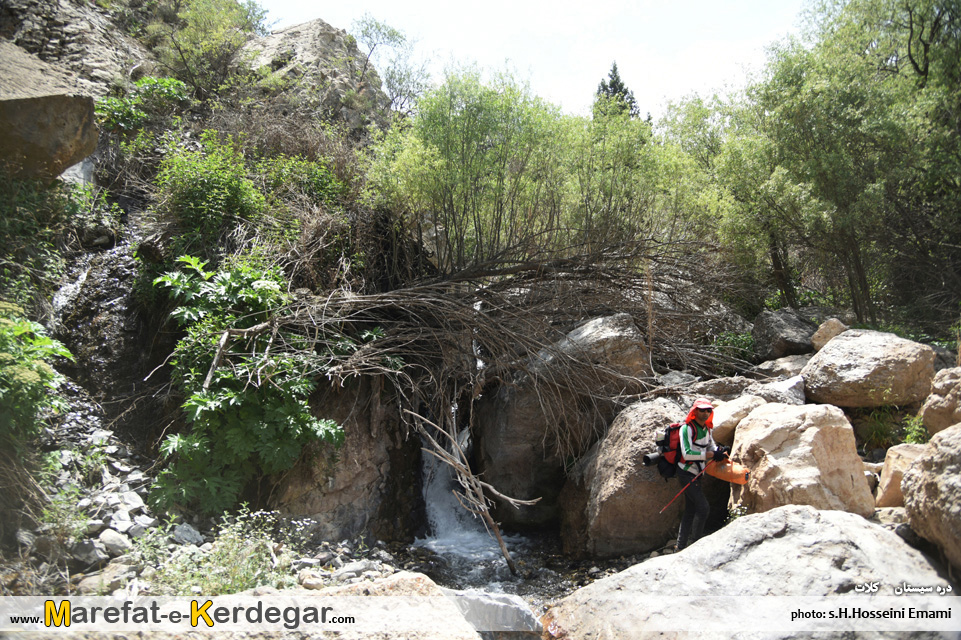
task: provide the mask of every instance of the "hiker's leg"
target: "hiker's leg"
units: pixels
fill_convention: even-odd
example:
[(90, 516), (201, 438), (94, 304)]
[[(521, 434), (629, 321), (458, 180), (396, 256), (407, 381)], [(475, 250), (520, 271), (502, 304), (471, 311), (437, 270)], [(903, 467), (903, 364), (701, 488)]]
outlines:
[(685, 507), (692, 507), (693, 517), (693, 523), (691, 533), (691, 542), (698, 540), (702, 535), (709, 514), (710, 508), (709, 504), (702, 490), (701, 483), (701, 477), (697, 480), (691, 483), (685, 493), (689, 496)]
[[(685, 501), (685, 505), (678, 533), (676, 548), (679, 551), (687, 546), (689, 536), (691, 532), (696, 510), (696, 505), (692, 503), (689, 493), (694, 487), (689, 487), (684, 491)], [(678, 469), (676, 475), (682, 487), (690, 483), (694, 475), (685, 471)]]

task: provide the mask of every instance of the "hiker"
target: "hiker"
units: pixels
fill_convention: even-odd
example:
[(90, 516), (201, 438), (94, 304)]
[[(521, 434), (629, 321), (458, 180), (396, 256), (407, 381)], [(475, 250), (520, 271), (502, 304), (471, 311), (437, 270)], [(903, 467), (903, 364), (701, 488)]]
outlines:
[(678, 462), (676, 475), (682, 486), (686, 486), (685, 494), (685, 507), (677, 538), (676, 551), (681, 550), (701, 536), (709, 513), (709, 504), (702, 490), (700, 475), (709, 460), (723, 461), (727, 456), (725, 448), (717, 446), (712, 437), (713, 421), (713, 405), (708, 399), (700, 398), (695, 401), (679, 432), (681, 458)]

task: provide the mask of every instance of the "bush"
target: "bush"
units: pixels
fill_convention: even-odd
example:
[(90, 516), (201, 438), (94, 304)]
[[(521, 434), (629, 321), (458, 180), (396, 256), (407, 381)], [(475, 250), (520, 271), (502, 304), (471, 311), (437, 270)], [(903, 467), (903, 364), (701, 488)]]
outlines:
[(40, 426), (39, 417), (44, 410), (63, 408), (63, 401), (54, 394), (64, 378), (51, 367), (50, 361), (58, 357), (72, 358), (70, 352), (59, 342), (47, 336), (42, 326), (23, 317), (23, 310), (15, 305), (0, 301), (0, 439), (18, 449), (28, 439), (38, 433)]
[(244, 158), (232, 139), (220, 140), (216, 132), (206, 131), (201, 136), (202, 150), (171, 149), (163, 161), (156, 182), (160, 190), (160, 210), (181, 225), (181, 233), (175, 249), (178, 253), (197, 252), (217, 245), (220, 236), (239, 221), (253, 221), (264, 212), (265, 198), (247, 176)]
[(99, 123), (103, 129), (125, 133), (133, 132), (174, 113), (176, 109), (185, 105), (189, 99), (187, 86), (181, 81), (171, 78), (144, 77), (136, 82), (131, 92), (121, 97), (105, 97), (96, 102), (96, 111)]
[(287, 301), (284, 279), (278, 269), (240, 263), (218, 272), (206, 272), (204, 263), (194, 257), (180, 257), (183, 270), (163, 275), (154, 282), (168, 289), (174, 299), (182, 304), (172, 314), (188, 331), (175, 349), (173, 379), (186, 398), (183, 407), (192, 426), (191, 433), (168, 436), (160, 448), (169, 465), (158, 477), (151, 499), (162, 507), (184, 506), (215, 514), (234, 506), (246, 485), (262, 476), (291, 468), (305, 444), (316, 439), (339, 444), (344, 434), (336, 422), (312, 417), (307, 399), (314, 386), (313, 377), (322, 371), (327, 361), (314, 353), (308, 340), (279, 330), (274, 323), (277, 311)]
[(221, 595), (235, 593), (260, 586), (282, 588), (295, 586), (296, 578), (291, 569), (292, 562), (301, 551), (299, 544), (303, 538), (300, 531), (303, 523), (294, 522), (292, 529), (282, 529), (274, 512), (252, 512), (244, 505), (235, 517), (223, 517), (210, 553), (196, 552), (192, 554), (184, 548), (171, 555), (168, 548), (168, 532), (157, 528), (135, 542), (136, 550), (144, 563), (157, 569), (150, 583), (160, 595), (192, 595), (197, 592), (207, 595)]

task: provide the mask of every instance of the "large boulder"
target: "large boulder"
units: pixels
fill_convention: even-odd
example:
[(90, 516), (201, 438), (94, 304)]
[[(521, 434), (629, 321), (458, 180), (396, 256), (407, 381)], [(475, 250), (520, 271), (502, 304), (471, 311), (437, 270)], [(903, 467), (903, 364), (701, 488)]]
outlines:
[(928, 396), (934, 376), (935, 353), (930, 347), (887, 333), (868, 330), (848, 330), (828, 342), (802, 370), (807, 398), (815, 402), (850, 408), (856, 407), (901, 406), (921, 402)]
[(955, 367), (938, 371), (933, 380), (931, 393), (925, 401), (921, 409), (920, 414), (922, 421), (929, 434), (933, 435), (940, 431), (961, 421), (961, 368)]
[[(807, 627), (787, 625), (783, 602), (777, 602), (778, 611), (764, 611), (768, 596), (838, 596), (853, 593), (865, 584), (877, 584), (880, 595), (893, 596), (900, 584), (947, 586), (929, 560), (891, 531), (852, 514), (838, 511), (818, 511), (810, 506), (791, 506), (739, 518), (713, 535), (703, 538), (679, 553), (657, 557), (589, 585), (560, 600), (545, 616), (544, 625), (557, 638), (586, 638), (610, 640), (740, 637), (738, 631), (754, 632), (743, 637), (770, 638), (828, 637), (804, 632)], [(877, 632), (862, 629), (854, 619), (845, 638), (877, 638)], [(774, 615), (774, 622), (758, 628), (761, 613)], [(735, 602), (714, 598), (732, 595)]]
[(788, 504), (806, 504), (822, 509), (846, 510), (868, 518), (874, 511), (874, 500), (857, 451), (853, 429), (842, 411), (837, 407), (825, 405), (789, 405), (769, 402), (752, 411), (738, 426), (731, 455), (733, 459), (749, 467), (752, 473), (746, 485), (732, 485), (732, 500), (735, 505), (746, 507), (749, 512), (765, 511)]
[(713, 437), (716, 442), (730, 447), (733, 443), (737, 425), (755, 409), (767, 402), (764, 398), (753, 395), (745, 395), (736, 399), (716, 405), (713, 418)]
[(921, 536), (938, 545), (955, 568), (961, 570), (961, 423), (941, 431), (932, 438), (925, 449), (904, 474), (901, 487), (904, 497), (904, 502), (912, 529)]
[(312, 405), (316, 414), (336, 421), (344, 427), (345, 441), (340, 448), (325, 445), (309, 450), (293, 468), (280, 477), (273, 506), (287, 515), (309, 517), (317, 522), (316, 535), (335, 540), (369, 534), (385, 539), (412, 539), (426, 519), (421, 491), (420, 442), (416, 436), (408, 436), (400, 421), (400, 410), (389, 389), (383, 388), (381, 378), (374, 377), (353, 381), (342, 387), (331, 387), (323, 391)]
[(662, 546), (675, 533), (683, 500), (676, 500), (664, 514), (658, 513), (679, 490), (678, 482), (666, 482), (659, 474), (656, 466), (643, 466), (643, 455), (656, 450), (654, 442), (667, 425), (682, 420), (686, 412), (668, 400), (661, 398), (654, 401), (636, 403), (623, 410), (613, 422), (606, 437), (595, 446), (575, 467), (564, 493), (562, 529), (565, 550), (574, 553), (585, 551), (593, 556), (606, 557), (644, 552)]
[(811, 339), (817, 327), (800, 317), (797, 313), (790, 309), (781, 309), (774, 312), (765, 310), (758, 315), (754, 322), (752, 333), (755, 343), (755, 353), (762, 360), (773, 360), (787, 356), (808, 353), (813, 351)]
[(880, 481), (878, 487), (876, 502), (876, 508), (900, 507), (904, 506), (904, 500), (901, 485), (904, 473), (911, 465), (926, 449), (926, 445), (914, 444), (900, 444), (887, 449), (883, 466), (880, 473)]
[(28, 176), (54, 178), (71, 166), (81, 161), (96, 149), (98, 134), (94, 114), (94, 100), (88, 95), (82, 95), (75, 84), (61, 71), (7, 42), (0, 40), (0, 57), (3, 61), (0, 71), (0, 156), (15, 172)]
[(542, 498), (536, 505), (517, 508), (497, 506), (494, 516), (506, 525), (516, 527), (535, 527), (558, 522), (558, 496), (564, 484), (566, 457), (583, 455), (594, 443), (614, 416), (601, 414), (592, 399), (569, 394), (564, 406), (545, 405), (544, 385), (553, 385), (588, 369), (607, 372), (604, 377), (592, 376), (590, 388), (585, 393), (604, 387), (623, 389), (631, 380), (651, 376), (648, 351), (642, 336), (627, 313), (593, 320), (574, 330), (550, 348), (543, 350), (529, 366), (529, 373), (481, 397), (475, 405), (476, 450), (484, 480), (509, 497), (524, 499)]

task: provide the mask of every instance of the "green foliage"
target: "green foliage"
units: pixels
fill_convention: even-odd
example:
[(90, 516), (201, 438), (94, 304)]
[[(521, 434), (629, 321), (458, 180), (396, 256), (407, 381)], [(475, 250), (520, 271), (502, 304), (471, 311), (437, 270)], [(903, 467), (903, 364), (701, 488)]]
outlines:
[(49, 502), (43, 507), (40, 518), (40, 523), (47, 526), (60, 545), (65, 546), (82, 538), (86, 531), (87, 515), (77, 506), (83, 494), (81, 490), (76, 484), (67, 484), (51, 496)]
[(190, 86), (198, 99), (206, 100), (216, 95), (219, 88), (238, 72), (247, 72), (248, 65), (241, 55), (242, 48), (252, 35), (266, 35), (265, 17), (267, 12), (254, 0), (189, 0), (177, 5), (176, 20), (158, 22), (148, 26), (148, 32), (157, 43), (156, 51), (160, 61), (172, 74)]
[(307, 443), (318, 439), (338, 445), (344, 434), (334, 421), (312, 417), (307, 401), (316, 376), (326, 365), (327, 359), (314, 353), (307, 339), (278, 330), (274, 322), (287, 297), (284, 278), (278, 269), (240, 262), (220, 272), (209, 272), (198, 258), (185, 256), (178, 259), (183, 269), (157, 278), (156, 284), (167, 289), (173, 299), (182, 304), (172, 314), (188, 332), (178, 344), (173, 357), (173, 380), (186, 398), (183, 407), (192, 426), (190, 433), (168, 436), (160, 448), (169, 466), (158, 477), (151, 500), (166, 507), (177, 505), (196, 507), (207, 513), (218, 513), (233, 506), (248, 483), (266, 474), (278, 473), (291, 467)]
[(23, 317), (23, 310), (11, 304), (0, 301), (0, 439), (15, 447), (20, 447), (31, 437), (39, 432), (41, 413), (45, 410), (63, 408), (62, 400), (54, 394), (64, 378), (51, 367), (50, 362), (59, 357), (72, 359), (71, 354), (61, 343), (48, 336), (42, 326)]
[(726, 355), (748, 361), (751, 361), (754, 357), (755, 342), (753, 336), (750, 332), (723, 332), (714, 337), (713, 346), (719, 351)]
[(68, 187), (60, 182), (49, 183), (42, 181), (14, 177), (4, 168), (0, 166), (0, 298), (15, 302), (26, 308), (33, 307), (35, 299), (48, 295), (62, 273), (64, 265), (59, 249), (62, 238), (69, 228), (71, 220), (82, 207)]
[(370, 14), (366, 14), (352, 25), (352, 29), (356, 34), (356, 41), (366, 49), (364, 66), (361, 75), (361, 80), (367, 72), (370, 64), (376, 61), (382, 80), (382, 88), (390, 100), (390, 108), (401, 113), (411, 114), (416, 99), (428, 89), (429, 75), (425, 61), (415, 61), (412, 41), (401, 31), (373, 18)]
[(159, 210), (180, 224), (182, 232), (175, 250), (179, 252), (197, 251), (215, 246), (221, 235), (240, 222), (254, 220), (263, 213), (266, 199), (247, 176), (244, 156), (235, 141), (229, 138), (221, 140), (215, 132), (207, 131), (201, 135), (202, 150), (196, 151), (172, 148), (164, 158), (156, 182), (160, 190)]
[(930, 437), (928, 431), (924, 425), (920, 415), (907, 417), (904, 422), (903, 433), (903, 442), (914, 444), (923, 444), (927, 443)]
[(251, 512), (244, 504), (235, 517), (223, 516), (210, 552), (192, 554), (183, 549), (171, 555), (168, 548), (169, 529), (154, 529), (135, 541), (135, 551), (145, 564), (158, 569), (151, 579), (151, 584), (160, 595), (191, 595), (197, 593), (216, 595), (231, 594), (261, 586), (288, 588), (296, 585), (296, 578), (291, 569), (292, 563), (301, 551), (304, 523), (295, 522), (288, 528), (281, 527), (275, 512)]
[(346, 186), (334, 177), (327, 165), (319, 161), (311, 161), (303, 158), (278, 155), (261, 160), (256, 167), (256, 171), (263, 183), (263, 191), (283, 199), (299, 199), (304, 197), (312, 204), (330, 207), (340, 204), (346, 195)]
[(127, 95), (120, 97), (103, 97), (96, 102), (96, 111), (99, 125), (108, 130), (129, 133), (139, 130), (151, 122), (157, 122), (173, 114), (175, 110), (184, 106), (189, 99), (187, 86), (181, 81), (171, 78), (144, 77), (136, 82), (133, 88)]
[(596, 92), (595, 113), (607, 114), (614, 113), (623, 113), (633, 117), (639, 117), (639, 109), (632, 91), (626, 87), (619, 75), (616, 62), (613, 62), (607, 78), (602, 80)]

